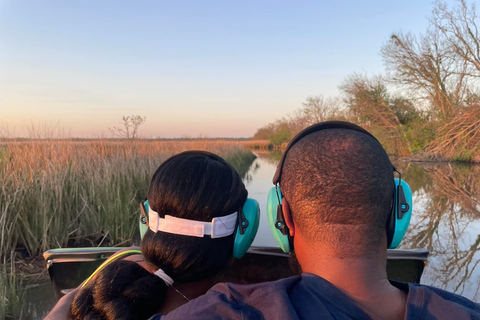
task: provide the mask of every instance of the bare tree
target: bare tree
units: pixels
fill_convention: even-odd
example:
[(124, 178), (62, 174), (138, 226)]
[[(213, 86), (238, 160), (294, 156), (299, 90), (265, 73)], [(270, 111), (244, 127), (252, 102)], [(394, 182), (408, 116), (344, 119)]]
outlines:
[(451, 8), (443, 0), (437, 0), (434, 5), (430, 26), (426, 33), (417, 37), (410, 34), (397, 33), (392, 35), (390, 39), (383, 47), (381, 52), (387, 67), (392, 73), (392, 79), (398, 84), (404, 85), (416, 92), (420, 98), (426, 98), (432, 107), (439, 111), (440, 118), (447, 121), (462, 113), (465, 105), (472, 102), (477, 98), (474, 85), (480, 77), (480, 34), (478, 26), (480, 22), (474, 2), (470, 7), (465, 0), (458, 0), (457, 5)]
[(146, 117), (143, 117), (139, 115), (134, 115), (130, 116), (123, 116), (121, 123), (120, 121), (121, 127), (114, 126), (113, 128), (109, 128), (113, 135), (117, 137), (124, 138), (132, 140), (136, 139), (138, 136), (138, 130), (141, 125), (146, 121)]
[(455, 114), (455, 106), (461, 104), (462, 96), (465, 92), (465, 86), (464, 77), (465, 65), (459, 66), (446, 43), (444, 38), (440, 35), (438, 30), (430, 30), (424, 35), (417, 37), (409, 33), (405, 34), (401, 33), (393, 34), (388, 42), (382, 47), (381, 52), (385, 63), (388, 69), (391, 73), (391, 79), (396, 83), (407, 87), (415, 92), (419, 98), (424, 99), (430, 102), (431, 106), (438, 110), (442, 119), (447, 119), (451, 117)]
[(457, 7), (450, 9), (444, 1), (436, 1), (433, 12), (433, 17), (430, 21), (432, 25), (443, 35), (452, 53), (457, 58), (458, 64), (466, 63), (468, 67), (464, 74), (475, 77), (480, 77), (480, 38), (478, 26), (480, 22), (476, 12), (475, 2), (469, 7), (465, 0), (459, 0)]
[(338, 115), (340, 107), (340, 100), (337, 98), (325, 98), (321, 95), (316, 96), (312, 96), (307, 98), (303, 105), (302, 111), (306, 117), (307, 122), (308, 121), (307, 125), (334, 119)]

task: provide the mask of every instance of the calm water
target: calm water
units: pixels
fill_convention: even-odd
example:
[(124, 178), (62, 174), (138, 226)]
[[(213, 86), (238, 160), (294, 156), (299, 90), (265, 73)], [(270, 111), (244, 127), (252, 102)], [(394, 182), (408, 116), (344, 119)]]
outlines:
[[(402, 171), (402, 176), (411, 186), (413, 193), (413, 213), (410, 227), (399, 249), (426, 248), (431, 252), (422, 279), (423, 284), (432, 285), (464, 296), (475, 301), (480, 302), (480, 271), (478, 267), (480, 255), (480, 166), (465, 165), (397, 163), (397, 167)], [(262, 215), (260, 221), (259, 231), (253, 245), (278, 247), (269, 229), (266, 213), (266, 202), (269, 189), (273, 186), (271, 181), (279, 158), (276, 154), (260, 153), (252, 165), (245, 179), (250, 198), (254, 198), (260, 203)], [(41, 319), (53, 305), (53, 290), (50, 284), (34, 285), (26, 291), (24, 311), (22, 313), (22, 319)]]

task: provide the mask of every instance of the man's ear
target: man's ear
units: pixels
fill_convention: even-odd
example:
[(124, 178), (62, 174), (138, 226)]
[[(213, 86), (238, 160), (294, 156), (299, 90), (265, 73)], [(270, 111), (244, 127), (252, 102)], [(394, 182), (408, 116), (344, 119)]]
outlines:
[(289, 230), (290, 235), (292, 238), (295, 234), (295, 228), (291, 214), (289, 203), (285, 197), (283, 197), (282, 200), (282, 209), (284, 217), (285, 223), (287, 226)]

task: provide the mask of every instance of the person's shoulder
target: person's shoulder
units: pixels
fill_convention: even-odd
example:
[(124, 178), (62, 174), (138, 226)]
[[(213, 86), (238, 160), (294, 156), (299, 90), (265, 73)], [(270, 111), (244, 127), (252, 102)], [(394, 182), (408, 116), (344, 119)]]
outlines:
[(164, 316), (155, 316), (150, 319), (177, 319), (181, 318), (196, 319), (265, 319), (267, 314), (271, 315), (276, 314), (282, 319), (281, 313), (288, 312), (285, 307), (276, 308), (276, 306), (285, 306), (284, 302), (288, 299), (288, 292), (290, 288), (300, 281), (300, 276), (292, 277), (271, 282), (244, 285), (240, 284), (226, 283), (220, 283), (212, 287), (206, 294), (195, 299)]
[(437, 288), (425, 285), (413, 284), (409, 284), (409, 290), (407, 304), (407, 315), (410, 320), (415, 318), (422, 319), (449, 319), (454, 318), (458, 320), (463, 319), (480, 319), (480, 304), (474, 302), (457, 294), (453, 293)]
[(269, 282), (265, 282), (254, 284), (245, 284), (223, 283), (216, 284), (209, 291), (210, 294), (214, 294), (225, 295), (226, 298), (231, 301), (253, 301), (266, 295), (270, 296), (275, 293), (286, 292), (289, 290), (301, 280), (301, 276), (293, 276), (291, 277)]
[(467, 298), (451, 292), (431, 286), (426, 285), (412, 284), (409, 285), (411, 291), (413, 287), (413, 289), (418, 292), (422, 292), (426, 297), (424, 298), (432, 298), (438, 299), (442, 301), (446, 301), (466, 307), (476, 311), (480, 313), (480, 304), (472, 301)]

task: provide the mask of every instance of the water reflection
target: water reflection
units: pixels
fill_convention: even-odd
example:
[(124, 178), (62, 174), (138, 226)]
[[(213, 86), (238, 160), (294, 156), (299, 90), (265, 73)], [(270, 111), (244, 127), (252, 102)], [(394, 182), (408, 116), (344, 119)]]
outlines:
[(247, 175), (250, 179), (244, 179), (249, 194), (249, 198), (253, 198), (259, 202), (261, 212), (259, 228), (257, 235), (253, 243), (254, 246), (278, 247), (278, 246), (272, 234), (271, 234), (266, 213), (267, 199), (268, 192), (273, 185), (272, 180), (273, 174), (275, 171), (278, 160), (273, 159), (271, 153), (267, 152), (259, 152), (256, 159), (252, 164), (251, 169)]
[(55, 294), (53, 286), (49, 281), (45, 283), (36, 284), (28, 285), (24, 290), (22, 300), (23, 302), (20, 315), (19, 314), (18, 319), (23, 320), (30, 320), (43, 319), (47, 315), (48, 311), (52, 309), (56, 302)]
[[(421, 283), (435, 286), (464, 296), (475, 301), (480, 301), (480, 268), (478, 268), (480, 252), (480, 166), (460, 164), (436, 163), (412, 163), (402, 162), (395, 165), (402, 171), (402, 178), (406, 180), (412, 188), (413, 194), (413, 214), (410, 227), (400, 247), (402, 249), (426, 248), (431, 252), (428, 261)], [(281, 154), (269, 153), (260, 153), (252, 166), (251, 176), (246, 182), (250, 197), (254, 198), (260, 203), (262, 215), (259, 230), (253, 245), (266, 246), (277, 246), (270, 232), (266, 215), (266, 200), (268, 191), (273, 185), (271, 181)]]
[(405, 178), (412, 187), (414, 198), (414, 208), (411, 225), (403, 242), (401, 248), (417, 248), (424, 247), (430, 250), (427, 268), (422, 279), (422, 283), (433, 285), (462, 295), (476, 301), (480, 301), (480, 271), (478, 267), (480, 255), (480, 208), (479, 204), (480, 186), (480, 166), (460, 164), (410, 164), (403, 164), (403, 170)]

